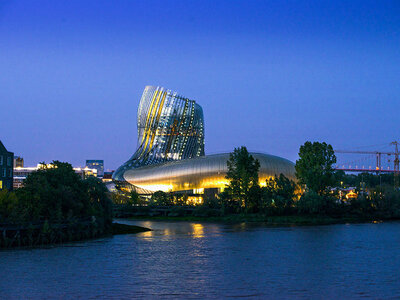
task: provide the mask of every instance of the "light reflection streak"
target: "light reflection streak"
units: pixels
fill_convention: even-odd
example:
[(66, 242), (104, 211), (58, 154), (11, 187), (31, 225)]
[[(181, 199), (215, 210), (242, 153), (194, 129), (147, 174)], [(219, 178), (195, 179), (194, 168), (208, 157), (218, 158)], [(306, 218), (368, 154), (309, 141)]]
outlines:
[(204, 237), (204, 226), (202, 224), (198, 223), (194, 224), (191, 224), (192, 228), (192, 236), (195, 238), (200, 238)]

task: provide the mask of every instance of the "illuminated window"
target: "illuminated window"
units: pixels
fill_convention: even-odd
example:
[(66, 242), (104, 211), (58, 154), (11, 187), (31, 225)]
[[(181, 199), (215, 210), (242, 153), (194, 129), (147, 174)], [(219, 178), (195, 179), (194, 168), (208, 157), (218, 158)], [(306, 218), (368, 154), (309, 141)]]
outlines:
[(193, 189), (193, 193), (196, 194), (204, 194), (204, 188), (200, 188), (196, 189)]

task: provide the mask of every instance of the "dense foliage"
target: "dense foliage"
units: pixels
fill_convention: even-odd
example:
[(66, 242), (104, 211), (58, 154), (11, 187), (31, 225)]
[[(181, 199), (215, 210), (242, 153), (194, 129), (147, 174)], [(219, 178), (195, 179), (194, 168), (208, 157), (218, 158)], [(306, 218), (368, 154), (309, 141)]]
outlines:
[(151, 205), (162, 206), (172, 206), (173, 204), (173, 198), (168, 194), (162, 191), (158, 191), (154, 193), (151, 198)]
[(351, 174), (347, 174), (343, 171), (335, 171), (335, 181), (334, 186), (348, 187), (367, 188), (375, 188), (379, 186), (385, 185), (390, 186), (394, 186), (394, 180), (395, 182), (394, 174), (383, 173), (379, 174), (367, 173)]
[(0, 217), (1, 223), (26, 224), (31, 224), (40, 223), (45, 221), (51, 224), (56, 224), (91, 219), (105, 231), (111, 226), (112, 218), (112, 205), (106, 193), (107, 191), (104, 185), (99, 179), (92, 177), (83, 180), (74, 171), (71, 164), (55, 161), (49, 165), (43, 164), (43, 167), (29, 175), (26, 180), (23, 187), (14, 192), (1, 191), (0, 196)]
[(294, 203), (296, 184), (290, 180), (282, 174), (278, 176), (273, 177), (266, 180), (266, 185), (263, 189), (263, 207), (270, 211), (273, 211), (277, 214), (281, 214), (289, 212)]
[[(236, 215), (254, 215), (266, 217), (273, 216), (308, 216), (314, 218), (325, 216), (332, 218), (355, 218), (359, 219), (392, 218), (400, 218), (400, 191), (393, 186), (394, 179), (393, 174), (389, 175), (365, 173), (357, 175), (346, 174), (341, 171), (334, 171), (332, 167), (336, 160), (332, 146), (325, 143), (313, 142), (307, 142), (300, 147), (299, 156), (295, 166), (297, 181), (293, 181), (281, 174), (276, 175), (259, 184), (258, 170), (260, 166), (258, 161), (249, 153), (245, 147), (236, 148), (231, 154), (227, 164), (228, 170), (226, 178), (230, 181), (223, 191), (216, 198), (211, 194), (203, 194), (203, 205), (194, 205), (192, 209), (192, 216), (208, 217)], [(190, 210), (186, 195), (158, 191), (152, 195), (150, 201), (143, 200), (134, 192), (130, 195), (131, 202), (130, 207), (134, 208), (136, 215), (153, 215), (157, 213), (170, 216), (185, 216)], [(342, 192), (345, 188), (353, 190), (357, 193), (358, 197), (347, 199)]]
[[(220, 197), (221, 201), (219, 203), (222, 213), (255, 213), (267, 215), (324, 215), (336, 217), (377, 218), (400, 218), (400, 191), (393, 186), (394, 178), (393, 174), (389, 175), (365, 173), (357, 175), (348, 175), (341, 171), (335, 172), (332, 166), (336, 161), (332, 146), (325, 143), (313, 142), (306, 142), (299, 150), (299, 160), (295, 163), (297, 182), (306, 188), (302, 190), (298, 185), (281, 174), (266, 180), (265, 186), (260, 187), (254, 174), (255, 166), (250, 154), (242, 147), (234, 151), (228, 164), (229, 176), (230, 183)], [(348, 187), (358, 192), (358, 198), (348, 199), (338, 193), (339, 189)], [(246, 189), (240, 189), (242, 182), (251, 182), (241, 178), (253, 178), (251, 186)], [(250, 199), (249, 205), (245, 206), (246, 199)]]
[(291, 209), (295, 195), (296, 184), (287, 178), (282, 174), (278, 174), (274, 177), (266, 179), (265, 186), (260, 187), (258, 173), (260, 165), (258, 161), (251, 156), (245, 147), (235, 148), (227, 163), (228, 170), (226, 178), (229, 180), (229, 183), (220, 195), (221, 202), (220, 203), (226, 213), (267, 213), (271, 214), (282, 213)]
[(226, 177), (229, 181), (229, 183), (225, 189), (223, 196), (229, 204), (237, 209), (241, 207), (247, 212), (254, 211), (258, 205), (260, 195), (260, 191), (258, 173), (260, 166), (259, 161), (253, 158), (253, 156), (248, 153), (246, 147), (235, 148), (230, 155), (227, 165), (228, 169)]
[(307, 142), (300, 147), (299, 158), (296, 162), (295, 168), (296, 172), (296, 176), (299, 184), (305, 184), (306, 188), (315, 192), (321, 195), (327, 191), (327, 187), (332, 185), (334, 181), (334, 172), (332, 165), (337, 161), (332, 146), (325, 143), (313, 142)]

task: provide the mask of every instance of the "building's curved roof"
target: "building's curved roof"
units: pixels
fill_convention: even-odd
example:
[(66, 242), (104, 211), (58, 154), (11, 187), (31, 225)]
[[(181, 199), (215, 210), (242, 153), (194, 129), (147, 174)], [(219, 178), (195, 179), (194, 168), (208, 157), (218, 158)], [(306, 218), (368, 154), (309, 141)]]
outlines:
[[(194, 189), (211, 188), (223, 188), (228, 182), (225, 177), (227, 172), (227, 161), (229, 158), (229, 153), (223, 153), (221, 154), (209, 155), (200, 157), (162, 163), (136, 168), (126, 170), (123, 175), (124, 179), (131, 184), (138, 188), (152, 192), (160, 190), (165, 191), (181, 191)], [(259, 160), (260, 164), (259, 177), (260, 183), (264, 182), (268, 178), (282, 173), (287, 177), (293, 180), (295, 179), (294, 172), (294, 164), (288, 160), (277, 156), (260, 153), (249, 153), (255, 158)]]

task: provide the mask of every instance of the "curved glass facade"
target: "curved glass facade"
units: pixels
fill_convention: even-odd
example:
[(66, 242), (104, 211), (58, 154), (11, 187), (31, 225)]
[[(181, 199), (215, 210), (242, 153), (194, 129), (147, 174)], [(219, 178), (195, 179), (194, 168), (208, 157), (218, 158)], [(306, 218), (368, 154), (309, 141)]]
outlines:
[[(229, 181), (225, 178), (227, 171), (227, 161), (229, 158), (229, 153), (222, 153), (224, 154), (208, 155), (202, 157), (158, 164), (127, 170), (124, 174), (125, 179), (134, 186), (140, 189), (141, 193), (150, 194), (156, 191), (160, 190), (165, 192), (188, 191), (210, 189), (223, 189)], [(294, 169), (294, 164), (286, 159), (271, 155), (259, 153), (249, 153), (260, 162), (259, 179), (261, 185), (265, 184), (266, 179), (282, 173), (290, 179), (295, 180)]]
[(204, 156), (204, 121), (202, 108), (193, 100), (188, 99), (162, 87), (146, 86), (139, 104), (137, 116), (138, 139), (137, 143), (138, 147), (132, 157), (115, 172), (113, 179), (116, 181), (124, 182), (125, 180), (123, 175), (126, 170), (168, 161), (178, 160)]
[[(162, 87), (146, 86), (139, 105), (137, 118), (138, 136), (138, 147), (133, 156), (114, 173), (113, 178), (117, 186), (136, 189), (140, 194), (150, 194), (160, 190), (167, 192), (192, 191), (193, 194), (200, 194), (206, 189), (223, 189), (228, 182), (225, 177), (227, 172), (227, 162), (230, 153), (204, 156), (204, 123), (202, 108), (194, 100), (190, 100)], [(294, 179), (294, 164), (288, 160), (275, 156), (258, 153), (251, 153), (260, 163), (259, 179), (261, 184), (265, 183), (265, 179), (282, 173), (290, 179)]]

